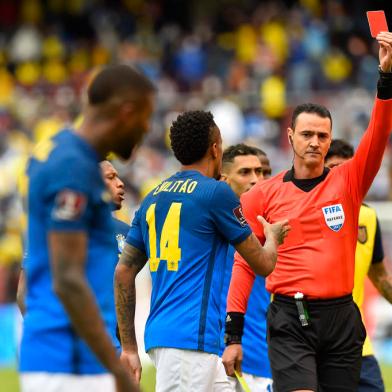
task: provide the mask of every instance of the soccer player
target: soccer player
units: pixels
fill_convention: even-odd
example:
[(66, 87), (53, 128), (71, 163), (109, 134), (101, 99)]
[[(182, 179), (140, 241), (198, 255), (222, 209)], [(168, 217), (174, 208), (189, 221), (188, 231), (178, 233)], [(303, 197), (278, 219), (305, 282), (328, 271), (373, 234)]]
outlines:
[(262, 170), (262, 174), (264, 179), (270, 178), (272, 173), (272, 168), (271, 170), (270, 162), (268, 158), (266, 153), (262, 150), (258, 148), (257, 149), (257, 155), (259, 158), (261, 164)]
[[(385, 299), (392, 303), (392, 277), (385, 267), (384, 262), (384, 253), (380, 227), (375, 210), (366, 204), (362, 204), (360, 209), (359, 218), (357, 243), (355, 257), (355, 268), (353, 297), (361, 312), (362, 318), (364, 317), (362, 306), (363, 305), (365, 279), (367, 275), (374, 285)], [(384, 386), (379, 365), (375, 357), (370, 339), (367, 335), (363, 348), (361, 372), (358, 388), (358, 392), (377, 391), (384, 391)], [(354, 154), (354, 150), (352, 146), (343, 140), (335, 139), (332, 142), (325, 159), (325, 163), (327, 167), (332, 168), (339, 165), (352, 158)]]
[[(119, 178), (118, 173), (110, 161), (104, 159), (100, 164), (103, 179), (107, 188), (110, 192), (112, 200), (113, 211), (120, 210), (124, 199), (124, 194), (125, 194), (123, 181)], [(127, 234), (131, 226), (116, 218), (112, 213), (112, 215), (114, 226), (114, 232), (117, 245), (118, 257), (120, 256), (124, 247)], [(111, 334), (114, 340), (116, 348), (119, 354), (121, 351), (121, 347), (116, 320), (114, 325), (110, 327)], [(115, 268), (118, 260), (117, 258), (110, 275), (110, 279), (113, 280)]]
[[(105, 160), (100, 163), (102, 176), (106, 186), (111, 195), (112, 201), (112, 207), (113, 211), (121, 209), (121, 206), (124, 199), (124, 184), (118, 176), (118, 173), (110, 161)], [(114, 233), (117, 245), (118, 253), (120, 255), (124, 246), (126, 237), (130, 227), (129, 225), (118, 219), (113, 215)], [(25, 312), (25, 305), (26, 285), (24, 268), (22, 267), (19, 278), (17, 293), (17, 304), (23, 316)], [(109, 327), (116, 349), (120, 352), (121, 347), (120, 345), (116, 321), (114, 324)], [(109, 278), (112, 279), (117, 261), (114, 259), (113, 268)]]
[[(265, 287), (265, 277), (257, 276), (253, 285), (248, 304), (244, 325), (244, 333), (242, 341), (243, 349), (242, 372), (251, 391), (272, 391), (272, 379), (268, 356), (268, 352), (266, 336), (266, 315), (268, 306), (270, 302), (270, 296)], [(271, 169), (268, 158), (262, 150), (243, 144), (239, 144), (229, 147), (223, 152), (222, 165), (222, 174), (221, 179), (225, 181), (239, 197), (254, 186), (258, 180), (271, 174)], [(228, 252), (225, 270), (225, 275), (221, 303), (221, 311), (222, 327), (225, 324), (226, 308), (226, 301), (234, 260), (234, 247), (230, 246)], [(222, 328), (220, 356), (224, 349), (224, 328)], [(241, 392), (242, 389), (238, 382), (233, 382), (236, 391)]]
[(226, 257), (229, 243), (233, 245), (257, 273), (265, 276), (273, 270), (276, 257), (276, 248), (287, 233), (287, 222), (269, 226), (261, 218), (266, 234), (266, 240), (263, 248), (251, 231), (242, 215), (239, 200), (227, 184), (214, 179), (220, 176), (222, 161), (222, 142), (220, 132), (210, 112), (194, 111), (181, 114), (172, 125), (170, 131), (171, 146), (175, 156), (183, 165), (181, 170), (158, 185), (143, 201), (133, 220), (115, 275), (115, 287), (116, 309), (123, 351), (120, 357), (139, 380), (141, 371), (134, 330), (135, 292), (135, 277), (149, 259), (152, 283), (151, 307), (145, 330), (145, 346), (157, 369), (156, 383), (158, 391), (200, 391), (227, 390), (230, 385), (226, 377), (219, 379), (224, 370), (218, 356), (220, 344), (220, 303)]
[(27, 170), (29, 185), (27, 198), (28, 206), (28, 219), (26, 273), (27, 288), (26, 305), (20, 360), (22, 391), (114, 391), (115, 383), (118, 391), (132, 391), (138, 389), (119, 359), (108, 332), (114, 321), (114, 299), (111, 275), (117, 255), (111, 211), (111, 198), (102, 178), (99, 163), (110, 150), (127, 160), (147, 130), (153, 107), (154, 88), (150, 81), (126, 65), (118, 65), (105, 68), (94, 78), (88, 89), (88, 103), (84, 112), (84, 122), (75, 130), (67, 129), (37, 146), (29, 162)]
[[(292, 229), (284, 243), (278, 250), (278, 259), (275, 270), (267, 277), (266, 289), (275, 295), (273, 301), (269, 306), (267, 318), (267, 332), (269, 355), (275, 391), (356, 391), (360, 373), (362, 348), (366, 334), (359, 311), (352, 299), (355, 248), (357, 240), (358, 217), (361, 204), (380, 166), (392, 125), (392, 33), (382, 32), (376, 37), (379, 43), (380, 77), (372, 116), (367, 130), (353, 159), (332, 170), (324, 167), (324, 160), (331, 142), (332, 121), (330, 113), (325, 107), (314, 104), (297, 105), (293, 113), (291, 125), (287, 131), (294, 155), (292, 169), (257, 184), (240, 198), (245, 217), (260, 241), (264, 242), (264, 235), (255, 217), (261, 215), (271, 223), (288, 217)], [(244, 313), (254, 277), (254, 273), (238, 254), (235, 260), (228, 298), (228, 315), (226, 325), (227, 346), (222, 358), (228, 375), (233, 375), (235, 368), (239, 368), (242, 355), (241, 342)]]

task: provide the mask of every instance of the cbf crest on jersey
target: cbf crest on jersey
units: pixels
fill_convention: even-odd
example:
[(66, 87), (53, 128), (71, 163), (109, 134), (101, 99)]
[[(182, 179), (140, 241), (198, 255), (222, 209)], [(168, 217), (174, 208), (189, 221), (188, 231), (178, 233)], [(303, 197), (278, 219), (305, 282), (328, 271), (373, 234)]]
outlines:
[(330, 206), (322, 207), (322, 209), (325, 221), (328, 227), (332, 230), (336, 232), (338, 232), (342, 227), (344, 223), (345, 219), (344, 211), (342, 205), (343, 204), (335, 204)]
[(118, 250), (120, 254), (122, 253), (125, 243), (125, 236), (122, 234), (117, 234), (116, 237), (117, 242), (118, 246)]

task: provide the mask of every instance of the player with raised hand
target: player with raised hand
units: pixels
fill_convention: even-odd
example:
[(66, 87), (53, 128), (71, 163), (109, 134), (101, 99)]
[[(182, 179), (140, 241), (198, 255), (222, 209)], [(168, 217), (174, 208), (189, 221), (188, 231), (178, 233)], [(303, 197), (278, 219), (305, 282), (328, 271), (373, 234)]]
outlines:
[(148, 129), (149, 119), (153, 109), (154, 87), (148, 79), (128, 66), (117, 65), (105, 68), (97, 74), (88, 89), (88, 103), (83, 114), (84, 121), (77, 130), (67, 129), (37, 146), (29, 162), (27, 170), (29, 185), (27, 198), (28, 206), (27, 257), (25, 261), (26, 268), (27, 293), (20, 361), (22, 391), (114, 391), (116, 386), (120, 392), (139, 390), (117, 356), (108, 329), (113, 324), (115, 315), (112, 280), (113, 265), (118, 256), (111, 213), (111, 198), (102, 178), (99, 162), (111, 151), (127, 160)]
[(251, 231), (242, 214), (238, 198), (226, 183), (214, 180), (220, 176), (222, 161), (222, 142), (220, 132), (210, 112), (194, 111), (180, 115), (170, 128), (171, 147), (176, 157), (182, 164), (181, 170), (158, 185), (143, 201), (135, 216), (115, 274), (115, 292), (117, 316), (122, 344), (121, 358), (139, 381), (141, 372), (134, 327), (135, 299), (135, 277), (148, 260), (152, 277), (151, 307), (145, 330), (145, 346), (157, 369), (156, 391), (216, 391), (231, 388), (227, 378), (218, 379), (223, 369), (218, 356), (220, 343), (220, 289), (223, 283), (225, 263), (229, 244), (233, 245), (258, 274), (267, 275), (272, 271), (275, 265), (278, 244), (282, 242), (288, 230), (287, 221), (270, 225), (261, 219), (267, 237), (263, 248)]

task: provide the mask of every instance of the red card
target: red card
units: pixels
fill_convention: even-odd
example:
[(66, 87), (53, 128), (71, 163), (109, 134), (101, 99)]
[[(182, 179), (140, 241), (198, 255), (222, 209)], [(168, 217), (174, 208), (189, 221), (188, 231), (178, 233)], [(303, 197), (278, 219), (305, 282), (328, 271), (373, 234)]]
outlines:
[(387, 22), (386, 20), (384, 11), (367, 11), (367, 16), (371, 34), (371, 35), (374, 39), (380, 32), (385, 31), (389, 31), (388, 29)]

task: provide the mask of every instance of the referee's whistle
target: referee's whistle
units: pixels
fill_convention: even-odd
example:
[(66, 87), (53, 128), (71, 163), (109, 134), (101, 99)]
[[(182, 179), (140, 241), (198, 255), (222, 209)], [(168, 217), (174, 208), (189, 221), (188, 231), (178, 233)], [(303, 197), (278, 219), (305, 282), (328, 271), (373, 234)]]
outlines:
[(300, 292), (297, 292), (294, 296), (295, 301), (297, 309), (300, 322), (302, 327), (306, 327), (310, 325), (310, 320), (308, 312), (306, 308), (306, 305), (304, 301), (304, 294)]

